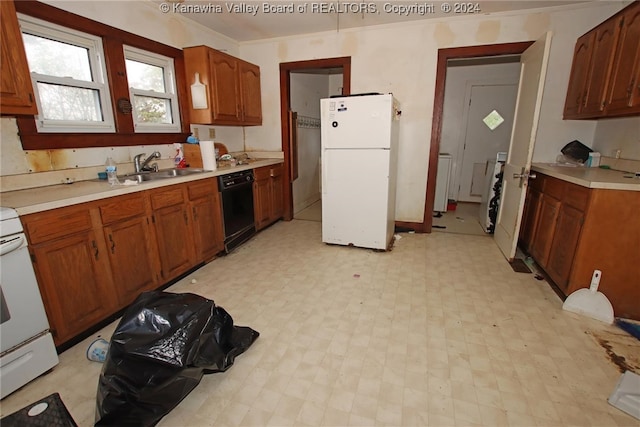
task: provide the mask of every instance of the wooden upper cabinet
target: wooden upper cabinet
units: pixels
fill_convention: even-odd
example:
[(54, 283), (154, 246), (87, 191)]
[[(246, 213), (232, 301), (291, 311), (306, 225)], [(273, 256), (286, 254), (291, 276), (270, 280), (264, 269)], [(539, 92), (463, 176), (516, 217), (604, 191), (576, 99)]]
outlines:
[(238, 77), (238, 61), (234, 58), (221, 52), (209, 50), (210, 70), (210, 77), (211, 85), (210, 89), (212, 104), (212, 116), (213, 122), (237, 122), (241, 121), (241, 105), (240, 87)]
[(243, 61), (239, 61), (239, 73), (241, 93), (243, 122), (246, 124), (260, 125), (262, 122), (260, 72), (259, 66)]
[(640, 2), (636, 1), (578, 39), (574, 51), (574, 55), (563, 115), (564, 119), (594, 119), (619, 116), (636, 115), (640, 112), (640, 87), (639, 83), (640, 67)]
[(565, 103), (564, 114), (565, 119), (576, 117), (580, 112), (585, 101), (586, 96), (585, 89), (589, 75), (588, 72), (591, 58), (593, 41), (595, 37), (595, 33), (587, 33), (578, 39), (576, 43), (570, 77), (567, 95)]
[(601, 113), (605, 109), (606, 92), (613, 63), (615, 48), (617, 44), (622, 16), (615, 19), (610, 19), (601, 25), (596, 29), (592, 47), (592, 52), (590, 64), (589, 77), (585, 90), (586, 98), (583, 106), (582, 113), (589, 115)]
[(618, 46), (613, 64), (610, 82), (608, 103), (606, 110), (608, 114), (635, 114), (640, 113), (640, 2), (634, 2), (624, 13), (620, 31)]
[(1, 32), (0, 49), (0, 114), (5, 115), (37, 115), (37, 110), (29, 70), (20, 29), (17, 18), (14, 2), (10, 0), (0, 1)]
[(188, 91), (191, 122), (199, 124), (240, 125), (260, 125), (262, 121), (261, 106), (260, 75), (259, 67), (229, 55), (206, 46), (184, 48), (185, 67), (187, 84), (190, 88), (195, 81), (195, 73), (199, 74), (201, 83), (206, 86), (207, 108), (193, 109), (191, 91)]

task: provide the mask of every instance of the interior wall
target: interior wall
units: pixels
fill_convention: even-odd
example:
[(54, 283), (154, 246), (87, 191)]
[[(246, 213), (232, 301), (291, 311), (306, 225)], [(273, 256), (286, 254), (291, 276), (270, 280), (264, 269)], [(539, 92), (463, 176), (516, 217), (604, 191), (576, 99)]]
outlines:
[[(457, 200), (458, 179), (461, 173), (462, 159), (462, 148), (464, 144), (466, 123), (462, 122), (466, 106), (466, 94), (468, 85), (484, 82), (499, 82), (503, 84), (518, 84), (520, 69), (520, 63), (508, 63), (504, 64), (491, 64), (467, 66), (456, 66), (447, 68), (447, 78), (445, 86), (445, 96), (443, 108), (443, 119), (440, 146), (440, 152), (452, 154), (452, 165), (449, 177), (450, 186), (448, 195), (449, 199)], [(488, 152), (487, 157), (492, 154)]]
[(539, 161), (554, 161), (558, 151), (567, 142), (580, 136), (588, 144), (592, 143), (595, 124), (562, 120), (562, 112), (570, 71), (573, 49), (577, 38), (622, 8), (627, 2), (595, 2), (568, 7), (556, 7), (544, 10), (490, 15), (457, 16), (443, 19), (430, 19), (397, 25), (386, 25), (362, 29), (346, 29), (298, 37), (274, 39), (240, 44), (241, 57), (261, 66), (263, 118), (263, 126), (247, 128), (245, 135), (247, 144), (269, 150), (281, 149), (280, 124), (279, 63), (342, 56), (351, 56), (352, 92), (392, 92), (401, 104), (400, 141), (397, 190), (396, 221), (423, 222), (438, 49), (477, 45), (528, 41), (536, 39), (549, 30), (554, 32), (535, 153)]
[(330, 80), (328, 75), (296, 73), (290, 73), (290, 94), (292, 111), (298, 112), (297, 140), (298, 144), (298, 177), (293, 183), (293, 202), (294, 214), (320, 200), (320, 170), (319, 166), (320, 152), (320, 99), (325, 98), (330, 95)]
[(616, 157), (616, 151), (620, 150), (620, 158), (640, 161), (640, 117), (630, 117), (624, 118), (601, 120), (597, 122), (594, 140), (593, 149), (600, 152), (603, 156)]

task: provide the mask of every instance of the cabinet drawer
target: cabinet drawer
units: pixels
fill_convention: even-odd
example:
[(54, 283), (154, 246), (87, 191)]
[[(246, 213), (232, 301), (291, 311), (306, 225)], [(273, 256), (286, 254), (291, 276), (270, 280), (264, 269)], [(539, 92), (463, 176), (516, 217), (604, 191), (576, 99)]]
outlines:
[(90, 230), (92, 226), (91, 216), (88, 208), (79, 210), (76, 207), (71, 209), (64, 208), (55, 210), (42, 214), (35, 214), (24, 218), (24, 225), (29, 237), (31, 245), (47, 241), (79, 232)]
[(282, 175), (283, 173), (283, 166), (281, 165), (277, 165), (270, 168), (269, 169), (269, 176), (272, 177), (278, 177)]
[(254, 176), (255, 180), (259, 180), (268, 179), (270, 176), (270, 170), (271, 168), (267, 166), (268, 167), (263, 167), (254, 169)]
[(562, 199), (564, 190), (566, 183), (558, 179), (551, 177), (546, 177), (545, 179), (543, 193), (548, 196), (552, 197), (559, 200)]
[(160, 190), (152, 192), (150, 196), (151, 200), (151, 203), (153, 210), (165, 207), (184, 203), (185, 201), (183, 189), (184, 189), (184, 185), (177, 185), (179, 186), (165, 187)]
[(128, 196), (123, 196), (112, 198), (107, 203), (100, 205), (100, 211), (103, 224), (109, 224), (116, 221), (138, 216), (143, 216), (145, 213), (145, 198), (143, 193), (138, 193)]
[(586, 209), (589, 197), (590, 191), (588, 188), (580, 186), (575, 184), (569, 183), (565, 183), (565, 187), (563, 197), (562, 199), (563, 203), (571, 206), (583, 212)]
[(217, 180), (214, 178), (194, 182), (189, 184), (188, 187), (189, 200), (194, 200), (200, 198), (205, 197), (213, 193), (217, 193), (218, 189)]

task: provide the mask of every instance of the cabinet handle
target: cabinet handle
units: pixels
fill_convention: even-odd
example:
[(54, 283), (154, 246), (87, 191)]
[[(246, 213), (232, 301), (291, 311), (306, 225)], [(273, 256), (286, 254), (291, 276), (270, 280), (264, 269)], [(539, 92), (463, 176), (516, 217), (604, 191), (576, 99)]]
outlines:
[(111, 243), (112, 244), (111, 249), (112, 254), (116, 253), (115, 252), (115, 242), (114, 242), (111, 234), (109, 234), (109, 240)]
[(183, 211), (183, 215), (185, 222), (186, 225), (188, 225), (188, 216), (186, 211)]
[(192, 208), (193, 217), (194, 221), (197, 221), (198, 219), (197, 211), (195, 207)]
[(98, 260), (99, 250), (98, 248), (95, 240), (92, 240), (92, 245), (95, 250), (94, 256), (96, 260)]

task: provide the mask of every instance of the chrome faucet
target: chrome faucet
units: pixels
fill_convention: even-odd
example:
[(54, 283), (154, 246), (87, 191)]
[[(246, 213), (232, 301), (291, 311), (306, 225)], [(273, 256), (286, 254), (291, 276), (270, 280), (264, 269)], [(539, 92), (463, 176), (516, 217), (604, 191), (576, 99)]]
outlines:
[(135, 172), (138, 173), (148, 171), (153, 171), (158, 172), (158, 164), (154, 163), (149, 166), (148, 163), (152, 160), (161, 158), (161, 154), (157, 151), (154, 151), (151, 155), (144, 160), (140, 159), (146, 155), (146, 153), (142, 153), (134, 156), (134, 164)]

